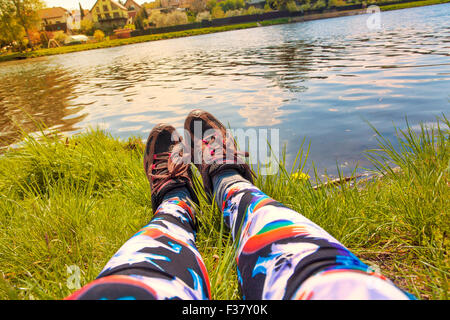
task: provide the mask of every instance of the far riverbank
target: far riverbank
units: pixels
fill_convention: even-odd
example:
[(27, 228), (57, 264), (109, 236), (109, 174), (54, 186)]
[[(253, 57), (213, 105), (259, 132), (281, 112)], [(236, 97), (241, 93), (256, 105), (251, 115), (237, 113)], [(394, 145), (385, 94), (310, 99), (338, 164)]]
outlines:
[[(362, 9), (331, 11), (326, 11), (322, 13), (306, 13), (302, 15), (262, 21), (258, 21), (220, 26), (216, 26), (153, 34), (144, 35), (123, 39), (116, 39), (93, 43), (66, 46), (55, 48), (40, 49), (33, 51), (0, 55), (0, 62), (33, 58), (62, 54), (95, 49), (107, 48), (144, 42), (200, 35), (221, 32), (274, 25), (323, 19), (363, 14), (367, 14), (367, 8)], [(386, 11), (431, 5), (448, 3), (450, 0), (426, 0), (422, 1), (416, 1), (380, 6), (381, 11)]]

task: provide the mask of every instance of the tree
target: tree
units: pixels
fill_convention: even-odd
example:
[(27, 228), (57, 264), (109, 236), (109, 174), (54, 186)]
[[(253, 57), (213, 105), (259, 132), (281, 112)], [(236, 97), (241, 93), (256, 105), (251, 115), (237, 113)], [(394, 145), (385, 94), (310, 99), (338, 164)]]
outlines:
[(138, 12), (135, 18), (134, 23), (136, 29), (140, 30), (144, 29), (147, 23), (146, 23), (149, 17), (145, 7)]
[(189, 9), (196, 14), (205, 10), (207, 6), (206, 1), (204, 0), (192, 0), (194, 1), (190, 4)]
[(208, 2), (207, 0), (206, 7), (210, 12), (211, 12), (215, 6), (216, 6), (217, 2), (216, 0), (209, 0)]
[(266, 3), (270, 8), (278, 10), (286, 10), (288, 5), (288, 3), (292, 2), (292, 0), (266, 0)]
[(243, 8), (245, 5), (245, 4), (244, 0), (226, 0), (224, 1), (223, 1), (218, 4), (222, 9), (225, 12), (232, 10), (235, 10)]
[[(18, 24), (22, 26), (29, 39), (31, 39), (30, 30), (37, 25), (39, 21), (38, 10), (44, 7), (43, 1), (39, 0), (1, 0), (3, 1), (10, 2), (15, 11), (14, 14), (16, 20)], [(30, 40), (29, 44), (33, 48), (32, 42)]]
[(14, 9), (9, 1), (4, 0), (0, 0), (0, 42), (4, 45), (19, 45), (23, 44), (23, 40), (25, 35), (24, 30), (15, 18)]
[(81, 3), (79, 3), (80, 17), (81, 20), (83, 20), (85, 16), (84, 11), (81, 5)]
[(86, 34), (84, 35), (89, 35), (89, 36), (93, 34), (94, 28), (94, 23), (89, 19), (83, 19), (80, 24), (80, 29), (81, 33)]
[(213, 19), (223, 18), (226, 15), (221, 7), (222, 6), (216, 5), (212, 10), (211, 14)]
[(144, 7), (150, 9), (160, 8), (161, 7), (161, 3), (160, 0), (155, 0), (154, 2), (146, 3), (143, 4)]
[(296, 4), (295, 1), (291, 1), (287, 3), (286, 8), (288, 11), (292, 12), (299, 11), (299, 9)]

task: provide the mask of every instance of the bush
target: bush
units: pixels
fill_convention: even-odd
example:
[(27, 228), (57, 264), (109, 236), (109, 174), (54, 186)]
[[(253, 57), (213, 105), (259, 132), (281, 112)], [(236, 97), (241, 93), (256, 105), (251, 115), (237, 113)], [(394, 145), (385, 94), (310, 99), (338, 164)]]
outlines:
[(40, 34), (40, 41), (43, 46), (47, 46), (48, 45), (49, 39), (48, 35), (46, 31), (42, 31)]
[(225, 17), (232, 17), (237, 16), (244, 15), (244, 10), (241, 10), (237, 9), (235, 10), (230, 10), (225, 13)]
[(34, 31), (29, 31), (28, 36), (29, 34), (29, 39), (33, 45), (34, 46), (40, 46), (41, 42), (41, 34), (37, 31), (36, 31), (32, 30)]
[(166, 25), (169, 26), (175, 25), (186, 24), (188, 23), (188, 19), (186, 13), (184, 12), (179, 11), (176, 11), (169, 13), (166, 18)]
[(104, 40), (105, 36), (104, 32), (100, 30), (96, 30), (94, 33), (94, 37), (96, 40), (96, 41), (100, 42)]
[(67, 37), (67, 35), (63, 32), (65, 31), (58, 31), (53, 34), (53, 39), (57, 41), (58, 43), (63, 44), (65, 40)]
[(207, 6), (207, 4), (205, 0), (192, 0), (189, 6), (189, 11), (195, 14), (201, 12), (205, 10)]
[(123, 27), (124, 29), (135, 30), (135, 25), (133, 24), (128, 24)]
[(225, 14), (222, 8), (218, 5), (216, 5), (212, 10), (211, 14), (213, 19), (223, 18), (225, 15)]
[(80, 24), (80, 32), (86, 35), (92, 36), (94, 29), (94, 25), (92, 21), (88, 19), (83, 19)]
[(160, 27), (164, 26), (164, 14), (163, 14), (159, 11), (152, 11), (148, 19), (150, 25), (151, 25), (155, 27)]
[(328, 7), (330, 8), (346, 6), (348, 4), (345, 1), (341, 0), (329, 0), (328, 3)]
[(260, 14), (264, 13), (264, 10), (263, 9), (255, 8), (254, 6), (250, 6), (247, 10), (246, 13), (247, 15)]
[(166, 14), (157, 11), (153, 11), (155, 12), (152, 12), (148, 20), (150, 24), (158, 28), (160, 27), (164, 27), (182, 24), (187, 24), (188, 22), (188, 18), (185, 12), (178, 11), (174, 11), (170, 13)]
[(211, 20), (211, 15), (209, 11), (204, 11), (197, 14), (196, 20), (197, 22), (201, 22), (203, 20)]

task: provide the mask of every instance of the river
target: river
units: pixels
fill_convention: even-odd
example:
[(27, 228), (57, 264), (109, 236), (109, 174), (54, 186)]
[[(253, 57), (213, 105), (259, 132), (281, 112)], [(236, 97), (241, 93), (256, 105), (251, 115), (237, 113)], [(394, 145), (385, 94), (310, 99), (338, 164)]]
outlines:
[(386, 12), (380, 14), (381, 28), (369, 29), (366, 22), (370, 15), (362, 15), (256, 28), (88, 51), (0, 64), (0, 144), (4, 146), (18, 142), (20, 136), (16, 128), (17, 123), (31, 133), (37, 129), (32, 119), (44, 122), (51, 130), (56, 129), (69, 134), (80, 132), (91, 126), (100, 126), (117, 137), (146, 136), (154, 125), (160, 122), (168, 122), (181, 129), (186, 115), (191, 109), (200, 108), (210, 111), (231, 128), (278, 130), (280, 146), (286, 145), (288, 164), (292, 162), (303, 139), (312, 144), (309, 158), (321, 171), (335, 172), (337, 164), (348, 171), (357, 164), (362, 167), (369, 166), (363, 155), (364, 151), (376, 145), (376, 137), (366, 120), (388, 138), (394, 138), (394, 125), (404, 129), (406, 115), (411, 126), (417, 128), (419, 122), (434, 123), (437, 116), (448, 113), (450, 106), (450, 4), (430, 6)]

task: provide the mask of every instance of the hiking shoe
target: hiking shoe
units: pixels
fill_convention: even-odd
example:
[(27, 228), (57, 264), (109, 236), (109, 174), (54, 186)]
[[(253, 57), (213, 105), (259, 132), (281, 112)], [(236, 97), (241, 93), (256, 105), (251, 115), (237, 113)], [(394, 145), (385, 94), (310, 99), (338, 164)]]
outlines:
[(173, 126), (165, 124), (159, 124), (153, 128), (149, 135), (146, 146), (144, 158), (144, 168), (151, 187), (151, 197), (153, 210), (156, 211), (163, 200), (165, 194), (175, 188), (182, 187), (186, 187), (190, 194), (193, 202), (198, 204), (198, 200), (193, 189), (192, 178), (192, 173), (190, 167), (190, 155), (184, 153), (184, 147), (181, 137)]
[(254, 174), (247, 163), (245, 162), (244, 157), (248, 157), (248, 153), (238, 151), (236, 141), (226, 129), (224, 125), (211, 114), (202, 110), (194, 110), (190, 112), (185, 121), (184, 128), (190, 134), (186, 137), (187, 145), (190, 139), (191, 153), (191, 160), (198, 169), (202, 177), (206, 193), (212, 198), (213, 192), (213, 185), (212, 178), (219, 173), (229, 169), (235, 170), (244, 178), (252, 183)]

